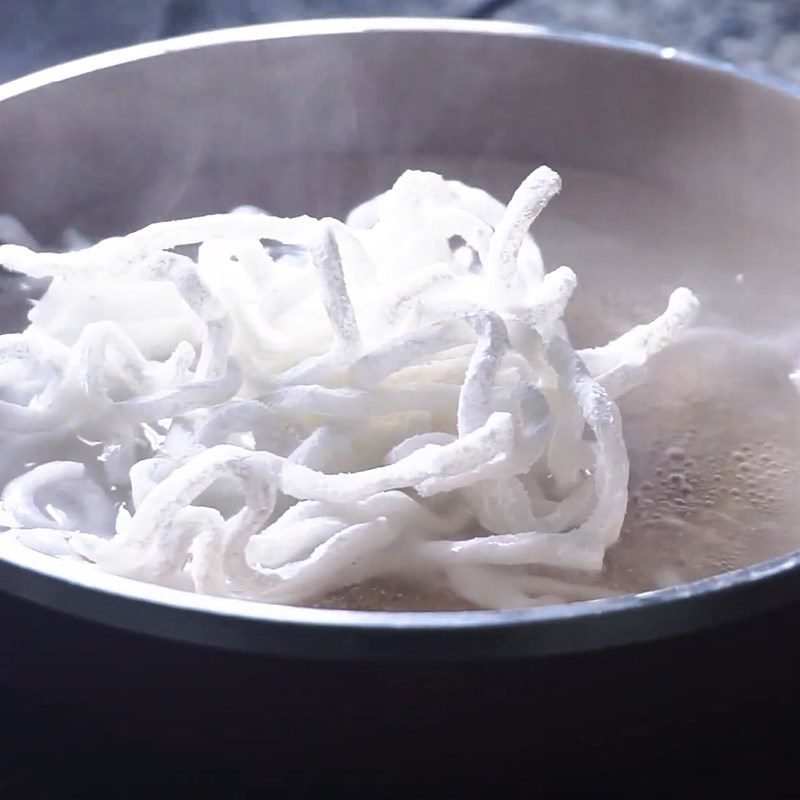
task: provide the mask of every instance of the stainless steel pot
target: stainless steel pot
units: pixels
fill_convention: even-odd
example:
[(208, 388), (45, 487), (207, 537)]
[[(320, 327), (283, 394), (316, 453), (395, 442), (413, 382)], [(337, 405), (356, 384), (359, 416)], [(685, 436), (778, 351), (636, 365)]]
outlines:
[[(797, 221), (800, 210), (800, 95), (790, 87), (746, 77), (727, 67), (634, 43), (553, 35), (536, 28), (495, 23), (401, 20), (346, 20), (283, 24), (219, 31), (107, 53), (44, 71), (0, 87), (0, 209), (13, 212), (46, 241), (70, 225), (93, 237), (125, 232), (154, 220), (256, 203), (278, 213), (336, 214), (382, 188), (405, 167), (439, 166), (505, 196), (529, 166), (547, 162), (567, 176), (563, 207), (556, 203), (540, 230), (546, 253), (571, 255), (563, 225), (608, 231), (607, 181), (645, 188), (666, 202), (651, 211), (617, 194), (613, 205), (624, 234), (613, 247), (598, 247), (586, 271), (590, 284), (636, 274), (648, 303), (660, 285), (655, 273), (670, 267), (669, 286), (685, 275), (710, 299), (710, 314), (757, 330), (792, 319), (800, 294)], [(222, 714), (233, 696), (240, 713), (262, 690), (304, 737), (321, 707), (340, 720), (353, 708), (382, 708), (388, 726), (418, 730), (431, 722), (421, 703), (451, 715), (458, 702), (484, 709), (525, 709), (551, 722), (576, 691), (591, 695), (596, 721), (617, 708), (655, 709), (639, 668), (661, 681), (665, 712), (668, 698), (699, 700), (664, 664), (671, 658), (691, 664), (710, 639), (693, 631), (714, 627), (718, 649), (701, 674), (716, 682), (718, 710), (738, 689), (733, 677), (719, 678), (732, 654), (732, 630), (758, 638), (763, 654), (778, 646), (760, 623), (727, 624), (800, 599), (800, 558), (797, 554), (674, 589), (573, 605), (505, 612), (373, 613), (292, 608), (196, 596), (69, 567), (21, 549), (0, 548), (0, 587), (10, 598), (3, 607), (17, 639), (5, 658), (22, 684), (91, 691), (105, 725), (119, 681), (133, 681), (140, 711), (168, 684), (172, 698), (204, 698)], [(625, 253), (627, 235), (653, 244), (653, 273)], [(749, 224), (702, 236), (705, 218), (728, 214)], [(677, 266), (664, 242), (665, 230), (689, 242)], [(670, 220), (670, 210), (696, 208), (697, 230)], [(747, 296), (732, 290), (733, 276), (749, 267)], [(305, 711), (306, 728), (292, 715), (290, 697)], [(509, 660), (500, 683), (488, 664)], [(134, 712), (125, 718), (139, 731), (152, 724), (139, 719)], [(208, 693), (190, 676), (206, 675)], [(80, 664), (95, 664), (90, 681)]]

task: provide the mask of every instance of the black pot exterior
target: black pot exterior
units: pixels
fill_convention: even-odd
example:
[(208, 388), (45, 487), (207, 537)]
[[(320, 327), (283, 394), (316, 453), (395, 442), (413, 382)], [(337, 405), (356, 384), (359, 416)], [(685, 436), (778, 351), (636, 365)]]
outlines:
[(276, 775), (312, 774), (370, 779), (398, 771), (408, 781), (434, 772), (486, 779), (503, 774), (526, 774), (551, 782), (563, 771), (610, 769), (672, 752), (678, 759), (714, 743), (715, 751), (751, 740), (755, 748), (764, 731), (787, 723), (800, 687), (800, 649), (796, 636), (787, 636), (800, 609), (795, 607), (709, 631), (588, 653), (506, 661), (434, 663), (373, 663), (263, 657), (166, 641), (89, 623), (10, 598), (3, 598), (2, 664), (6, 683), (15, 687), (26, 703), (38, 709), (36, 739), (60, 741), (60, 748), (149, 747), (213, 759), (222, 752), (254, 767), (267, 753)]

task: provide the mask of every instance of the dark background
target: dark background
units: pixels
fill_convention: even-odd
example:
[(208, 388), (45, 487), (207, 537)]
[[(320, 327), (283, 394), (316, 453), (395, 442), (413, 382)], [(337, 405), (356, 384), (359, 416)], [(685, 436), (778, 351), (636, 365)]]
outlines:
[[(0, 0), (0, 83), (59, 62), (126, 45), (208, 29), (273, 21), (340, 16), (447, 16), (524, 21), (567, 31), (577, 30), (649, 41), (728, 61), (750, 71), (765, 73), (800, 83), (800, 0), (497, 0), (185, 0)], [(94, 739), (88, 734), (55, 730), (37, 714), (37, 705), (2, 686), (3, 666), (0, 660), (0, 797), (20, 798), (81, 797), (227, 797), (319, 795), (333, 791), (322, 774), (316, 776), (317, 790), (300, 789), (314, 773), (314, 755), (309, 753), (305, 769), (288, 784), (278, 780), (280, 765), (271, 762), (267, 751), (258, 763), (231, 760), (222, 745), (216, 756), (198, 760), (191, 755), (145, 748), (120, 753), (113, 742)], [(730, 793), (732, 778), (753, 779), (741, 771), (756, 758), (760, 777), (771, 771), (770, 752), (785, 765), (788, 751), (775, 743), (791, 744), (797, 734), (770, 730), (766, 724), (761, 745), (749, 743), (747, 751), (726, 750), (727, 742), (709, 742), (706, 750), (682, 755), (651, 753), (625, 774), (611, 773), (595, 763), (593, 775), (583, 774), (577, 792), (590, 797), (621, 795), (635, 773), (645, 774), (634, 782), (634, 796), (658, 795), (664, 790), (694, 796), (700, 780), (710, 779)], [(407, 797), (474, 793), (493, 798), (557, 794), (558, 783), (537, 784), (533, 765), (522, 790), (507, 782), (511, 776), (499, 774), (494, 786), (458, 787), (454, 772), (414, 786), (403, 785), (402, 770), (370, 790), (370, 797), (394, 796), (399, 790)], [(563, 791), (568, 791), (586, 754), (576, 753), (563, 765)], [(0, 623), (11, 610), (0, 601)]]

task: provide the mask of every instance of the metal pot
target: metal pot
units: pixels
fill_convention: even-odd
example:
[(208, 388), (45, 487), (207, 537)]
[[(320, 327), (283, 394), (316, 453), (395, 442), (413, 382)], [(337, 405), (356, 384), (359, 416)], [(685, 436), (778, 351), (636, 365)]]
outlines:
[[(571, 203), (540, 229), (544, 248), (569, 255), (563, 224), (589, 231), (609, 224), (602, 210), (608, 180), (645, 188), (667, 202), (652, 213), (618, 199), (615, 213), (633, 226), (624, 233), (654, 243), (670, 228), (669, 210), (692, 204), (699, 220), (726, 213), (753, 222), (716, 240), (711, 230), (696, 255), (675, 267), (668, 285), (689, 274), (693, 286), (712, 295), (710, 314), (761, 331), (792, 318), (800, 292), (796, 222), (800, 204), (800, 170), (792, 169), (800, 139), (800, 99), (796, 90), (667, 50), (593, 37), (566, 37), (519, 25), (424, 20), (347, 20), (282, 24), (218, 31), (129, 48), (55, 67), (0, 87), (0, 207), (18, 215), (47, 242), (69, 225), (92, 237), (122, 233), (158, 219), (199, 214), (252, 202), (278, 213), (337, 214), (384, 187), (405, 167), (439, 167), (504, 196), (532, 165), (547, 163), (575, 180)], [(563, 754), (578, 746), (598, 753), (623, 745), (636, 749), (731, 729), (724, 712), (735, 697), (743, 719), (768, 706), (794, 677), (798, 656), (777, 633), (800, 596), (800, 556), (795, 554), (696, 583), (635, 596), (520, 611), (427, 613), (355, 612), (293, 608), (197, 596), (94, 573), (6, 545), (0, 548), (0, 613), (8, 620), (1, 647), (8, 677), (47, 705), (65, 725), (187, 742), (258, 738), (288, 757), (311, 744), (338, 766), (355, 745), (370, 751), (374, 767), (425, 741), (430, 759), (490, 753), (498, 764), (530, 752)], [(652, 295), (671, 253), (654, 258), (653, 273), (625, 256), (625, 241), (596, 251), (589, 282), (633, 274)], [(764, 257), (744, 296), (729, 288), (756, 251)], [(782, 654), (770, 681), (756, 682), (775, 653)], [(489, 769), (486, 759), (464, 760), (463, 770)], [(510, 734), (518, 724), (526, 726), (525, 742)], [(681, 223), (677, 235), (696, 236)]]

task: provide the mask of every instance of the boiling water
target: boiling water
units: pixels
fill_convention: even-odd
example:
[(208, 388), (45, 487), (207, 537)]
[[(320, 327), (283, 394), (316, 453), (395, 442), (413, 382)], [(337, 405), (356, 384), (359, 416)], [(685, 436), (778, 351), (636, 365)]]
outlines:
[[(552, 163), (564, 176), (564, 190), (534, 228), (548, 269), (567, 263), (575, 269), (580, 283), (567, 317), (575, 346), (597, 345), (660, 313), (671, 289), (684, 284), (696, 292), (704, 306), (697, 329), (654, 360), (648, 382), (620, 400), (625, 437), (631, 459), (630, 502), (620, 541), (607, 552), (603, 572), (596, 576), (541, 568), (538, 573), (584, 586), (583, 598), (654, 589), (695, 580), (785, 554), (800, 547), (800, 398), (788, 377), (800, 348), (792, 323), (800, 304), (800, 271), (794, 265), (794, 253), (800, 252), (800, 232), (773, 222), (737, 216), (736, 210), (693, 205), (691, 198), (677, 197), (611, 176), (583, 172)], [(493, 159), (383, 158), (335, 159), (304, 185), (296, 176), (308, 174), (307, 165), (285, 162), (262, 167), (271, 180), (262, 197), (236, 197), (236, 202), (255, 202), (277, 213), (342, 214), (358, 201), (387, 187), (405, 167), (432, 169), (508, 197), (532, 164)], [(392, 580), (349, 588), (318, 599), (317, 606), (424, 610), (465, 608), (464, 601), (442, 589), (433, 575), (416, 584)], [(5, 450), (0, 474), (2, 483), (35, 463), (28, 455)], [(49, 447), (40, 460), (77, 457), (73, 441)], [(154, 211), (161, 218), (211, 210), (178, 207)], [(97, 448), (88, 442), (82, 445), (87, 463), (95, 461)], [(90, 230), (84, 231), (97, 236), (126, 231)]]
[(657, 359), (650, 381), (620, 402), (631, 463), (630, 495), (628, 513), (619, 543), (606, 554), (606, 581), (617, 590), (639, 590), (673, 585), (741, 567), (789, 552), (800, 545), (800, 403), (796, 390), (786, 378), (786, 358), (771, 345), (727, 331), (701, 330), (688, 335), (680, 344)]

